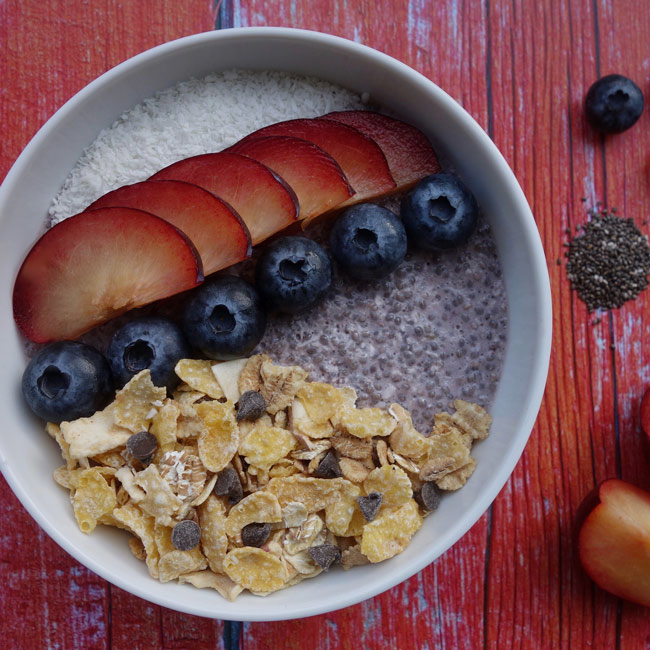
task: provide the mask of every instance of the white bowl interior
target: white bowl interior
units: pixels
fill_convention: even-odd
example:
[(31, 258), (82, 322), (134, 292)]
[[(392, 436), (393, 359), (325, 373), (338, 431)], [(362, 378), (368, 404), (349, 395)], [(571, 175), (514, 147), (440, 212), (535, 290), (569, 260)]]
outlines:
[[(544, 389), (550, 351), (551, 303), (546, 263), (537, 229), (524, 196), (507, 164), (484, 132), (458, 104), (428, 80), (401, 63), (363, 46), (327, 35), (277, 28), (253, 28), (208, 33), (182, 39), (148, 51), (113, 69), (78, 93), (40, 130), (12, 168), (0, 190), (0, 330), (4, 344), (0, 391), (4, 420), (0, 443), (0, 468), (17, 496), (36, 520), (64, 549), (104, 578), (137, 595), (164, 606), (199, 615), (235, 620), (274, 620), (314, 615), (359, 602), (394, 586), (433, 561), (461, 537), (485, 511), (512, 472), (532, 429)], [(11, 299), (14, 280), (25, 253), (43, 230), (48, 206), (83, 149), (94, 140), (99, 131), (144, 98), (179, 81), (234, 67), (253, 69), (274, 69), (316, 76), (364, 93), (424, 130), (471, 187), (491, 225), (504, 270), (509, 306), (510, 327), (503, 373), (491, 411), (494, 421), (490, 438), (474, 448), (478, 470), (463, 489), (446, 496), (435, 516), (428, 518), (405, 552), (379, 566), (360, 567), (348, 572), (337, 570), (264, 598), (242, 596), (232, 604), (213, 592), (173, 583), (161, 585), (149, 577), (143, 564), (130, 555), (123, 532), (102, 527), (88, 537), (77, 529), (66, 492), (53, 483), (51, 473), (61, 462), (57, 447), (44, 432), (41, 423), (29, 413), (20, 396), (20, 381), (26, 362), (13, 320)]]

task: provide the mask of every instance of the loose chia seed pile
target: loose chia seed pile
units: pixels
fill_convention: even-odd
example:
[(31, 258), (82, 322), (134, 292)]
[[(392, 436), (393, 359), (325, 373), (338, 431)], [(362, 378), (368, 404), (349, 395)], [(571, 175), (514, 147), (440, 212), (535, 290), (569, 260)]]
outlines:
[(646, 238), (639, 230), (632, 219), (618, 216), (615, 211), (599, 210), (590, 210), (591, 219), (582, 228), (582, 233), (570, 240), (567, 258), (567, 273), (572, 287), (586, 304), (590, 312), (599, 309), (612, 309), (621, 307), (624, 303), (637, 297), (648, 285), (648, 275), (650, 271), (650, 247)]

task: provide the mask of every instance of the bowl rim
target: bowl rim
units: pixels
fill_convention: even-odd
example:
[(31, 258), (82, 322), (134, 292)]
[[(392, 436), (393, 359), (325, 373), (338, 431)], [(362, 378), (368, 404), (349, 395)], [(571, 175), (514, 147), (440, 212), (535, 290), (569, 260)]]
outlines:
[[(317, 605), (296, 603), (295, 610), (262, 614), (241, 612), (239, 620), (254, 621), (288, 620), (335, 611), (378, 595), (411, 577), (438, 558), (462, 537), (488, 509), (511, 475), (522, 453), (534, 426), (544, 393), (551, 352), (552, 310), (550, 282), (540, 235), (524, 193), (505, 159), (487, 134), (467, 111), (432, 81), (407, 65), (384, 53), (348, 39), (315, 31), (280, 27), (243, 27), (194, 34), (164, 43), (133, 56), (100, 75), (65, 102), (35, 134), (12, 166), (0, 187), (0, 205), (11, 191), (15, 180), (23, 173), (32, 153), (84, 99), (111, 83), (125, 71), (164, 55), (169, 55), (208, 41), (255, 38), (262, 36), (270, 41), (318, 42), (357, 55), (372, 56), (380, 65), (389, 67), (436, 96), (438, 101), (463, 119), (464, 125), (485, 151), (517, 206), (525, 227), (529, 246), (532, 251), (531, 264), (535, 288), (540, 299), (540, 335), (531, 354), (537, 361), (532, 377), (527, 410), (521, 428), (523, 432), (508, 448), (501, 463), (488, 487), (463, 515), (463, 524), (445, 537), (434, 553), (422, 555), (400, 569), (379, 573), (367, 587), (340, 594), (340, 598), (335, 604)], [(43, 516), (4, 457), (0, 448), (0, 469), (12, 490), (35, 521), (60, 547), (85, 566), (111, 583), (150, 602), (189, 614), (215, 618), (224, 616), (224, 612), (200, 610), (160, 593), (150, 592), (131, 583), (128, 579), (112, 573), (72, 542)]]

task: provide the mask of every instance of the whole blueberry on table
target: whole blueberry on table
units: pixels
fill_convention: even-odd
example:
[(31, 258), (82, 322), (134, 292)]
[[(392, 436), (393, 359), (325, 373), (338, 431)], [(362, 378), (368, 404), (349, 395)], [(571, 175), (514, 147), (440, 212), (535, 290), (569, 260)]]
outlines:
[(628, 129), (635, 124), (641, 115), (644, 107), (644, 99), (640, 88), (631, 80), (619, 74), (610, 74), (599, 79), (588, 90), (585, 101), (585, 109), (588, 120), (593, 128), (604, 133), (619, 133)]
[(474, 229), (478, 218), (478, 208), (475, 198), (466, 186), (457, 176), (447, 173), (439, 173), (425, 177), (402, 199), (401, 210), (402, 220), (409, 239), (413, 244), (423, 249), (436, 251), (453, 248), (467, 241)]
[(330, 234), (330, 247), (333, 257), (344, 271), (351, 276), (365, 280), (380, 279), (391, 273), (404, 259), (407, 248), (407, 238), (405, 229), (399, 218), (388, 209), (371, 203), (353, 205), (342, 213), (334, 225)]
[(168, 319), (160, 317), (144, 317), (130, 321), (115, 332), (108, 347), (107, 354), (117, 387), (122, 387), (135, 375), (146, 368), (150, 370), (152, 382), (158, 386), (167, 387), (170, 391), (179, 383), (179, 379), (173, 370), (179, 360), (190, 356), (190, 347), (180, 327)]
[(22, 380), (22, 389), (25, 400), (32, 411), (45, 420), (58, 423), (92, 415), (96, 411), (102, 409), (113, 396), (113, 380), (108, 362), (98, 350), (85, 344), (71, 341), (62, 341), (53, 343), (40, 350), (31, 360), (24, 372)]
[(266, 325), (266, 315), (259, 295), (254, 286), (239, 277), (231, 276), (221, 276), (207, 281), (202, 285), (193, 291), (186, 305), (182, 323), (184, 332), (193, 345), (209, 358), (220, 360), (230, 360), (248, 355), (262, 338)]
[(332, 280), (332, 269), (330, 260), (325, 249), (313, 240), (299, 236), (287, 236), (276, 239), (266, 246), (256, 266), (256, 285), (266, 304), (271, 308), (285, 313), (294, 314), (304, 311), (319, 302), (330, 288)]

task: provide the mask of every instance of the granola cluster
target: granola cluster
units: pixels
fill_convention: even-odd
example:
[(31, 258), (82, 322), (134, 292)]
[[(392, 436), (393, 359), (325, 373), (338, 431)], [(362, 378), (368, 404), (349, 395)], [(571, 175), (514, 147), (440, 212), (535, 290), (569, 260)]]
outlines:
[(426, 515), (438, 505), (441, 491), (460, 489), (475, 470), (471, 444), (488, 436), (491, 418), (481, 406), (456, 399), (454, 413), (438, 413), (432, 433), (427, 438), (414, 429), (409, 413), (396, 403), (387, 408), (357, 408), (355, 390), (311, 381), (302, 367), (277, 365), (264, 353), (245, 359), (219, 363), (187, 359), (180, 361), (175, 369), (182, 382), (170, 399), (165, 389), (154, 386), (147, 369), (138, 374), (117, 394), (113, 403), (93, 416), (46, 427), (60, 445), (65, 464), (54, 472), (55, 481), (70, 491), (72, 507), (80, 529), (89, 534), (99, 524), (116, 526), (130, 532), (129, 548), (161, 583), (174, 580), (216, 590), (230, 601), (245, 589), (262, 596), (317, 575), (339, 561), (344, 568), (386, 560), (404, 550)]

